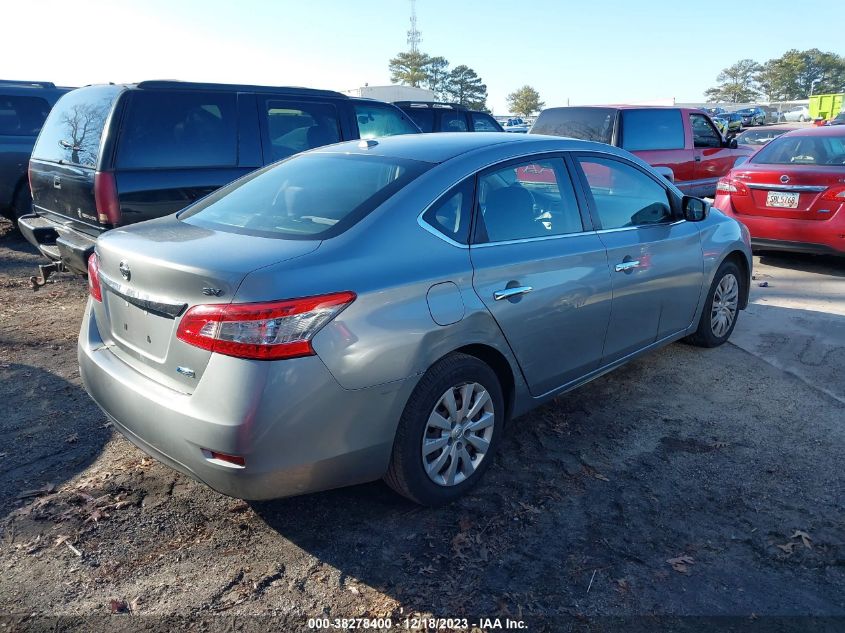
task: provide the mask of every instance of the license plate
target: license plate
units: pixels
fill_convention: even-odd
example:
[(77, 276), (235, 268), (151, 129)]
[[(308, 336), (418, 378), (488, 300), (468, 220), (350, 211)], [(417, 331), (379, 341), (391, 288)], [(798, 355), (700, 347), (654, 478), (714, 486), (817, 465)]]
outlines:
[(144, 355), (160, 362), (165, 358), (175, 320), (153, 315), (106, 290), (103, 294), (110, 322), (112, 335), (118, 342)]
[(787, 208), (794, 209), (798, 207), (799, 197), (799, 193), (793, 193), (770, 191), (767, 193), (766, 206), (770, 207)]

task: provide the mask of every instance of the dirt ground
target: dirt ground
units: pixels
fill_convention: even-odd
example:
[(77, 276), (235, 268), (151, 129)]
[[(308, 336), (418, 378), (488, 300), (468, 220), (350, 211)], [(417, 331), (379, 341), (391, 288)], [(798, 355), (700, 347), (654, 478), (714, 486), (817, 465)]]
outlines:
[[(109, 629), (131, 623), (150, 631), (173, 628), (163, 616), (206, 618), (199, 630), (245, 630), (257, 621), (256, 630), (307, 630), (307, 618), (390, 617), (396, 623), (416, 614), (465, 619), (486, 629), (479, 617), (522, 620), (529, 630), (622, 630), (682, 615), (673, 631), (700, 621), (686, 616), (726, 616), (743, 631), (771, 616), (839, 616), (800, 624), (798, 630), (845, 630), (845, 423), (842, 400), (811, 382), (821, 371), (802, 376), (754, 352), (769, 339), (705, 351), (678, 343), (630, 364), (511, 423), (495, 463), (474, 493), (454, 505), (434, 510), (413, 506), (379, 483), (272, 502), (247, 503), (222, 496), (143, 455), (114, 431), (81, 387), (74, 346), (87, 291), (84, 280), (61, 274), (35, 294), (27, 282), (39, 259), (8, 223), (0, 228), (0, 615), (0, 630)], [(271, 615), (277, 620), (230, 619), (234, 616)], [(827, 314), (841, 326), (845, 316)]]

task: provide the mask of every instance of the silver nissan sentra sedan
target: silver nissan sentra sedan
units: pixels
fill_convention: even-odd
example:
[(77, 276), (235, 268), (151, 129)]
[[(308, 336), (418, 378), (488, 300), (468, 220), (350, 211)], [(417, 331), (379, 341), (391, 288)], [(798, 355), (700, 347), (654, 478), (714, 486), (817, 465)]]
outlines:
[(85, 387), (118, 429), (146, 453), (226, 494), (247, 499), (282, 497), (384, 478), (396, 491), (423, 505), (449, 502), (475, 485), (492, 462), (507, 421), (650, 350), (682, 338), (709, 348), (727, 341), (747, 300), (752, 262), (747, 229), (698, 199), (686, 197), (641, 160), (624, 151), (603, 144), (534, 135), (460, 133), (395, 137), (339, 144), (304, 153), (250, 174), (175, 215), (111, 231), (101, 237), (89, 262), (90, 296), (80, 334), (78, 356)]

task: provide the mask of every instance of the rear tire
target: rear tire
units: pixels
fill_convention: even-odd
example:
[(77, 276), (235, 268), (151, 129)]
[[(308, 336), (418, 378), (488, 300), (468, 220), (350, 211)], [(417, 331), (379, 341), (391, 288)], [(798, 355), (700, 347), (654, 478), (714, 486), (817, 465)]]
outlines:
[(19, 218), (32, 212), (32, 200), (30, 191), (28, 186), (25, 183), (19, 186), (9, 213), (9, 218), (17, 227), (17, 221)]
[(711, 348), (719, 346), (726, 342), (730, 337), (735, 327), (739, 314), (739, 306), (744, 282), (739, 268), (733, 261), (724, 261), (719, 268), (709, 290), (696, 332), (684, 339), (692, 344), (700, 347)]
[(435, 506), (451, 502), (466, 493), (477, 484), (493, 460), (504, 426), (505, 409), (501, 386), (495, 372), (477, 357), (455, 352), (435, 363), (424, 375), (410, 397), (401, 416), (385, 481), (396, 492), (422, 505)]

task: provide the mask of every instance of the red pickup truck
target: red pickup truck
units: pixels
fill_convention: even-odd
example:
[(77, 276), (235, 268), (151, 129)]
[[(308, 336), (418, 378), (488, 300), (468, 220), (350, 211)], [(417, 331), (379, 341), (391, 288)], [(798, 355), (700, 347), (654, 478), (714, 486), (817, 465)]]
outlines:
[(687, 195), (714, 197), (718, 180), (734, 167), (738, 159), (749, 156), (756, 150), (738, 146), (735, 140), (725, 138), (717, 129), (708, 115), (701, 110), (675, 107), (613, 106), (592, 106), (588, 107), (556, 107), (542, 111), (529, 133), (559, 136), (603, 142), (628, 150), (659, 170)]

